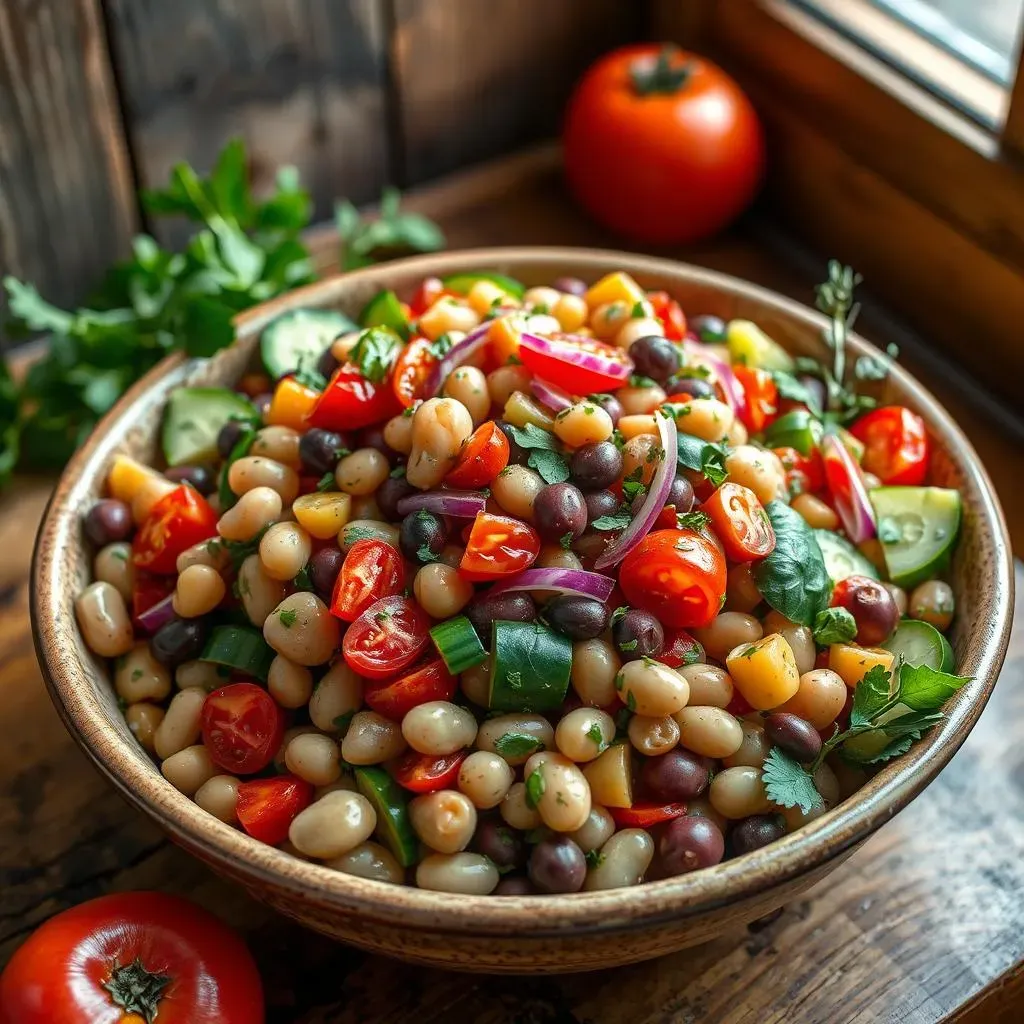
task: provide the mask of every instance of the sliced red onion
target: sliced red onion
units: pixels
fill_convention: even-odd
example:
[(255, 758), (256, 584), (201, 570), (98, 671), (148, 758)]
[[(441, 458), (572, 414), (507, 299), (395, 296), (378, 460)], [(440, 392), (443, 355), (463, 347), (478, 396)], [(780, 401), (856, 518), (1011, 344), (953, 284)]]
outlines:
[[(619, 383), (612, 386), (617, 387), (626, 383), (633, 372), (632, 360), (613, 347), (581, 336), (561, 333), (549, 338), (523, 331), (520, 338), (520, 346), (525, 349), (570, 363), (582, 369), (616, 379)], [(608, 349), (612, 355), (607, 357), (602, 354), (601, 348)]]
[(527, 569), (492, 587), (487, 592), (489, 596), (512, 591), (552, 590), (565, 594), (577, 594), (604, 602), (609, 599), (616, 582), (611, 578), (598, 573), (579, 569), (553, 568), (532, 568)]
[(431, 491), (410, 495), (399, 500), (396, 505), (397, 512), (403, 516), (419, 510), (423, 510), (459, 518), (473, 518), (486, 507), (486, 497), (478, 491), (454, 490)]
[(629, 525), (601, 555), (594, 563), (596, 569), (602, 569), (619, 563), (650, 531), (668, 500), (675, 475), (677, 462), (677, 430), (674, 418), (660, 413), (656, 418), (661, 445), (664, 455), (653, 477), (645, 499)]
[(530, 387), (535, 397), (548, 407), (556, 411), (560, 411), (569, 407), (574, 404), (573, 398), (562, 389), (539, 378), (531, 378)]
[(138, 615), (137, 621), (147, 633), (151, 635), (174, 618), (175, 614), (173, 606), (173, 592)]
[(474, 356), (487, 342), (490, 328), (496, 321), (492, 319), (485, 321), (471, 331), (462, 339), (454, 344), (450, 350), (434, 365), (427, 380), (425, 391), (428, 396), (435, 396), (451, 372)]
[(702, 343), (687, 339), (683, 342), (684, 350), (687, 354), (697, 356), (711, 368), (721, 386), (726, 402), (737, 416), (741, 416), (746, 408), (746, 397), (744, 389), (736, 377), (729, 363), (708, 351), (707, 346)]
[(824, 463), (826, 478), (835, 508), (851, 541), (858, 544), (876, 536), (876, 527), (871, 505), (860, 467), (837, 435), (828, 432), (823, 438), (820, 445)]

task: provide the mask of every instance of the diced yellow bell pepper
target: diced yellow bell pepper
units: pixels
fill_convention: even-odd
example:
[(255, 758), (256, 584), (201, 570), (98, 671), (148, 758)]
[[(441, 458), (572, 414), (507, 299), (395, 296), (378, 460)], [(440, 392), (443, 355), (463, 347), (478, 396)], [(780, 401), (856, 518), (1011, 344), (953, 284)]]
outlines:
[(325, 540), (335, 537), (348, 522), (351, 514), (352, 498), (346, 493), (330, 491), (305, 494), (297, 497), (293, 503), (292, 508), (296, 521), (314, 538)]
[(488, 333), (488, 340), (493, 354), (500, 366), (519, 360), (520, 334), (513, 317), (503, 317), (494, 321)]
[(266, 420), (268, 425), (286, 426), (299, 431), (306, 430), (306, 418), (311, 412), (319, 397), (319, 392), (287, 376), (279, 382), (274, 392)]
[(583, 773), (590, 787), (593, 802), (605, 807), (627, 808), (632, 806), (632, 780), (631, 747), (629, 743), (619, 743), (611, 746), (594, 760), (583, 767)]
[(880, 665), (888, 672), (892, 671), (895, 659), (891, 652), (878, 648), (868, 648), (847, 644), (838, 643), (830, 645), (829, 654), (829, 668), (837, 673), (850, 689), (854, 689), (867, 673), (876, 665)]
[(755, 709), (761, 711), (776, 708), (794, 696), (799, 688), (799, 674), (792, 649), (786, 639), (780, 633), (772, 633), (751, 644), (743, 644), (733, 650), (727, 657), (727, 669), (736, 687), (747, 702)]
[(591, 286), (585, 294), (585, 299), (591, 311), (599, 306), (622, 301), (631, 310), (636, 302), (647, 302), (646, 293), (629, 274), (619, 271), (607, 275)]
[(163, 476), (153, 469), (123, 454), (116, 455), (107, 477), (107, 485), (110, 495), (114, 498), (131, 504), (138, 493), (155, 480), (163, 480)]

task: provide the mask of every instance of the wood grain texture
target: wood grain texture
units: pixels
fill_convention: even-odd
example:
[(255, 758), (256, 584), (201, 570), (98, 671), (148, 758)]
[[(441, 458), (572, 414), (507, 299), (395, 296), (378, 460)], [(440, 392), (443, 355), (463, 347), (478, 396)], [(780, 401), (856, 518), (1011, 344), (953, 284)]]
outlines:
[[(137, 213), (97, 0), (6, 0), (0, 6), (0, 271), (34, 282), (45, 295), (59, 303), (75, 303), (96, 283), (106, 265), (127, 252)], [(4, 319), (4, 300), (0, 296), (0, 320)]]
[(395, 20), (392, 55), (403, 150), (403, 184), (415, 183), (506, 152), (557, 131), (564, 104), (576, 79), (597, 55), (636, 38), (641, 28), (644, 5), (613, 0), (496, 0), (470, 4), (462, 0), (394, 0)]
[[(384, 30), (380, 0), (141, 0), (106, 0), (111, 34), (129, 129), (142, 185), (162, 185), (175, 161), (186, 160), (201, 169), (209, 169), (226, 140), (240, 134), (249, 146), (255, 189), (268, 190), (279, 165), (296, 164), (314, 197), (319, 218), (330, 216), (333, 198), (348, 196), (360, 202), (376, 194), (388, 174), (384, 84)], [(161, 226), (160, 237), (177, 237), (172, 228)]]
[(1018, 58), (1017, 72), (1011, 94), (1006, 120), (1002, 137), (1002, 144), (1005, 150), (1009, 152), (1019, 161), (1024, 158), (1024, 72), (1024, 48)]

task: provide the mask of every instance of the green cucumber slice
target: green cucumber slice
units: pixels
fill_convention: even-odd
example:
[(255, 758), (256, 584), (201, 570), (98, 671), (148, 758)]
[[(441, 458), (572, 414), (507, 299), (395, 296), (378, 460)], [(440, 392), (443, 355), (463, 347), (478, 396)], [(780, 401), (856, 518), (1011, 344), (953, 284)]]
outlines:
[(274, 380), (304, 368), (315, 368), (324, 352), (339, 335), (358, 330), (358, 326), (348, 317), (337, 311), (302, 307), (281, 315), (265, 327), (260, 338), (260, 352), (265, 369)]
[(924, 665), (938, 671), (953, 673), (956, 667), (953, 651), (947, 638), (929, 623), (913, 619), (903, 619), (899, 624), (895, 633), (882, 647), (898, 656), (902, 656), (904, 663), (911, 665)]
[(456, 675), (486, 660), (487, 654), (470, 620), (465, 616), (458, 616), (437, 624), (430, 631), (430, 635), (449, 672)]
[(442, 278), (442, 282), (448, 290), (465, 296), (479, 280), (490, 281), (517, 299), (522, 299), (525, 292), (525, 286), (515, 279), (501, 273), (485, 271), (475, 271), (453, 274)]
[(733, 320), (728, 323), (726, 330), (726, 341), (732, 361), (765, 369), (791, 372), (794, 368), (794, 360), (784, 348), (767, 335), (754, 323), (748, 320)]
[(403, 867), (410, 867), (418, 861), (419, 841), (412, 827), (407, 805), (407, 799), (402, 789), (386, 771), (377, 767), (357, 767), (354, 772), (357, 788), (374, 808), (377, 818), (376, 835), (392, 853)]
[(771, 425), (765, 433), (765, 445), (772, 448), (791, 447), (805, 455), (809, 455), (819, 446), (823, 433), (822, 423), (805, 409), (794, 409), (782, 416)]
[(905, 589), (938, 575), (947, 565), (958, 535), (962, 511), (961, 497), (957, 490), (936, 487), (891, 486), (872, 489), (869, 493), (878, 528), (878, 538), (882, 545), (890, 580)]
[(879, 573), (875, 566), (848, 540), (830, 531), (818, 528), (813, 531), (822, 553), (828, 574), (834, 585), (852, 575), (862, 575), (874, 579), (879, 579)]
[(495, 620), (492, 627), (492, 661), (488, 707), (493, 710), (510, 711), (545, 711), (559, 708), (567, 694), (572, 657), (572, 645), (568, 638), (537, 622), (520, 622)]
[(393, 291), (383, 290), (373, 297), (360, 313), (359, 322), (363, 328), (382, 326), (392, 329), (404, 339), (408, 337), (409, 331), (409, 325), (397, 295)]
[(225, 388), (184, 387), (173, 390), (167, 405), (162, 425), (161, 444), (166, 462), (170, 467), (211, 461), (217, 457), (217, 437), (224, 424), (232, 418), (253, 422), (257, 419), (256, 410), (245, 396)]
[(274, 660), (275, 652), (266, 642), (261, 632), (250, 626), (221, 625), (214, 628), (198, 660), (222, 665), (249, 675), (263, 683), (267, 682), (270, 664)]

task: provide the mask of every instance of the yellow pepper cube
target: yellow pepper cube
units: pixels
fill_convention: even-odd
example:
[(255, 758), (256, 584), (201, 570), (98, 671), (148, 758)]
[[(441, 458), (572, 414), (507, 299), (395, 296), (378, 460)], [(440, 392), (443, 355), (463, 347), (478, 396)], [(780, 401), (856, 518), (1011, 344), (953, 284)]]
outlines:
[(314, 538), (325, 540), (335, 537), (348, 522), (350, 517), (352, 500), (350, 494), (339, 492), (322, 492), (302, 495), (296, 498), (292, 506), (292, 510), (298, 523)]
[(850, 689), (854, 689), (869, 671), (877, 665), (881, 665), (887, 672), (891, 672), (895, 661), (894, 655), (890, 652), (879, 648), (868, 648), (839, 643), (830, 645), (829, 654), (829, 668), (837, 673)]
[(632, 780), (631, 747), (629, 743), (619, 743), (611, 746), (594, 760), (583, 767), (583, 773), (590, 787), (593, 802), (605, 807), (627, 808), (632, 806)]
[(619, 271), (608, 274), (589, 288), (584, 297), (590, 310), (602, 305), (619, 302), (624, 303), (630, 311), (637, 302), (645, 303), (647, 299), (646, 293), (631, 276), (623, 272)]
[(531, 423), (542, 429), (550, 431), (554, 428), (554, 420), (541, 405), (530, 397), (519, 391), (514, 391), (507, 400), (503, 412), (503, 417), (505, 421), (519, 428), (524, 428)]
[(154, 485), (154, 481), (163, 481), (163, 477), (153, 469), (123, 454), (119, 454), (115, 457), (107, 478), (107, 486), (111, 497), (131, 504), (138, 493)]
[(793, 697), (799, 688), (799, 673), (791, 646), (781, 634), (773, 633), (751, 644), (743, 644), (733, 649), (727, 658), (727, 669), (736, 687), (744, 698), (754, 709), (762, 711), (778, 707)]
[(500, 365), (505, 365), (518, 359), (520, 346), (520, 327), (516, 326), (515, 317), (502, 317), (494, 321), (488, 333), (488, 339), (492, 352)]
[(285, 426), (301, 432), (306, 429), (306, 420), (313, 410), (320, 396), (318, 391), (303, 384), (293, 378), (284, 378), (277, 384), (266, 418), (267, 425)]

